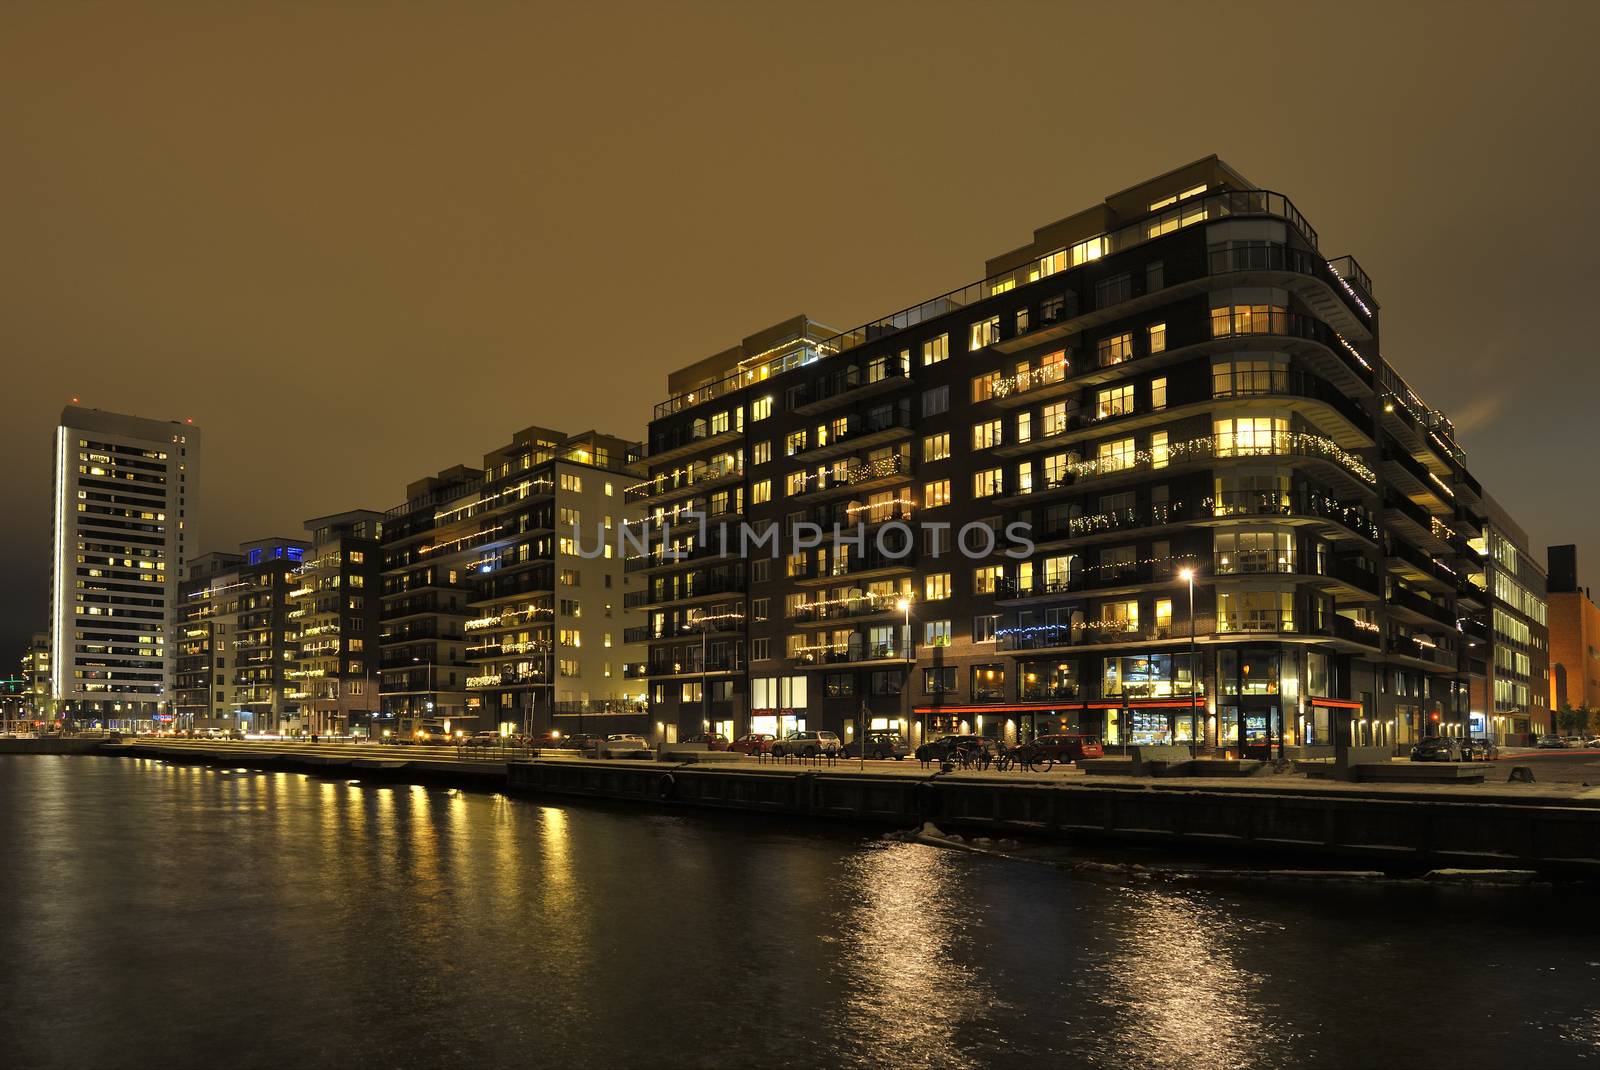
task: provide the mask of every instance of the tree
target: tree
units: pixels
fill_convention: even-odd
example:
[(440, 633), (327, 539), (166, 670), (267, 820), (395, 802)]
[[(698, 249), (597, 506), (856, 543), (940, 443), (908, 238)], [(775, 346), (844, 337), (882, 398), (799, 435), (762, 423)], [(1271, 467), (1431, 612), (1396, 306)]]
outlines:
[(1563, 705), (1556, 715), (1556, 722), (1562, 734), (1569, 735), (1588, 735), (1593, 719), (1593, 712), (1585, 704), (1575, 708), (1569, 705)]

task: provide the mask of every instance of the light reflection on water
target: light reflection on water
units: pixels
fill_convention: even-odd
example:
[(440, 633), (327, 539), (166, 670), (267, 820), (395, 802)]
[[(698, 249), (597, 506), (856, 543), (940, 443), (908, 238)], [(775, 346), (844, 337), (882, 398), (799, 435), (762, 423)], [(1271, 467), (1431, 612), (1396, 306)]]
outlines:
[(1284, 1065), (1563, 1065), (1600, 1061), (1600, 1021), (1587, 995), (1600, 988), (1600, 957), (1540, 919), (1592, 916), (1592, 902), (1532, 893), (1473, 895), (1442, 889), (1202, 888), (1086, 881), (1050, 868), (869, 839), (853, 828), (598, 806), (559, 806), (493, 795), (110, 759), (0, 756), (0, 951), (0, 1065), (97, 1065), (991, 1066), (997, 1063), (1216, 1068)]

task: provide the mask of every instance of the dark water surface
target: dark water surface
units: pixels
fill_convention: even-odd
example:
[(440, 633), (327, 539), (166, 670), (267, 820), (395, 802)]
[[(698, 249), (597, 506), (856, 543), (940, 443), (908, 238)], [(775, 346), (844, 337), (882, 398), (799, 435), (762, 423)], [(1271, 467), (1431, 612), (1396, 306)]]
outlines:
[(864, 838), (860, 830), (766, 820), (537, 803), (493, 795), (86, 756), (0, 756), (0, 1067), (641, 1066), (1512, 1066), (1600, 1065), (1600, 954), (1594, 898), (1537, 891), (1482, 893), (1407, 887), (1313, 890), (1300, 885), (1217, 889), (1087, 881), (1050, 868)]

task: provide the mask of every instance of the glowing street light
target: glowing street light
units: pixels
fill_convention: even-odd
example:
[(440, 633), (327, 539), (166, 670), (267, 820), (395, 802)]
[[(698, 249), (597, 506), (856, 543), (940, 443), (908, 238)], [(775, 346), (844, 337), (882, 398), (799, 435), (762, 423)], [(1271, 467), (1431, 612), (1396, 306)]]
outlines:
[(1194, 603), (1196, 570), (1192, 567), (1185, 566), (1178, 573), (1178, 578), (1189, 586), (1189, 616), (1190, 648), (1189, 671), (1191, 679), (1191, 744), (1196, 743), (1199, 727), (1197, 686), (1198, 666), (1196, 654), (1196, 640), (1195, 607)]

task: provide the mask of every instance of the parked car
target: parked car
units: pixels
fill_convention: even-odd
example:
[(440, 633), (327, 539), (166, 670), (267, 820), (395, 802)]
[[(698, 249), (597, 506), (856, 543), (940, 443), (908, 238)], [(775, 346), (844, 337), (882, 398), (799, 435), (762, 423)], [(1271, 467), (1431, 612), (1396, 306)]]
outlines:
[(557, 738), (552, 745), (561, 749), (567, 749), (579, 751), (588, 754), (595, 753), (605, 741), (603, 737), (584, 733), (578, 733)]
[(1600, 736), (1586, 739), (1584, 746), (1591, 749), (1596, 748), (1600, 748)]
[(1567, 736), (1562, 738), (1562, 743), (1565, 748), (1574, 749), (1581, 749), (1585, 744), (1585, 739), (1581, 736)]
[[(900, 760), (910, 755), (910, 748), (898, 732), (870, 731), (865, 735), (865, 757), (880, 760), (890, 759)], [(841, 752), (845, 757), (860, 758), (862, 751), (861, 740), (852, 740), (842, 746)]]
[(982, 749), (992, 757), (996, 755), (999, 749), (993, 740), (983, 736), (973, 735), (947, 735), (923, 744), (916, 749), (915, 756), (919, 761), (941, 761), (955, 753), (959, 749)]
[(838, 735), (830, 731), (803, 731), (791, 734), (780, 741), (772, 743), (771, 752), (774, 756), (795, 755), (806, 757), (812, 757), (824, 754), (839, 754), (842, 747)]
[(641, 736), (629, 734), (614, 734), (607, 737), (599, 746), (599, 756), (603, 758), (654, 758), (654, 753), (647, 741)]
[(1059, 763), (1075, 762), (1085, 759), (1097, 759), (1105, 756), (1100, 740), (1093, 736), (1073, 734), (1048, 734), (1037, 737), (1032, 743), (1036, 754), (1042, 757), (1048, 757)]
[(708, 751), (723, 751), (731, 748), (728, 740), (724, 735), (703, 733), (689, 737), (681, 742), (688, 744), (704, 745)]
[(1424, 761), (1451, 762), (1462, 760), (1462, 752), (1461, 741), (1453, 737), (1435, 736), (1425, 738), (1414, 745), (1410, 754), (1410, 761)]
[(1498, 746), (1491, 740), (1479, 737), (1463, 741), (1461, 757), (1465, 761), (1487, 761), (1497, 759), (1499, 755)]
[(768, 733), (749, 733), (738, 738), (727, 746), (730, 751), (751, 755), (769, 753), (775, 741), (775, 735)]
[(1566, 745), (1562, 737), (1551, 735), (1546, 735), (1538, 738), (1535, 745), (1537, 749), (1561, 749)]
[(496, 731), (484, 730), (475, 733), (466, 739), (463, 744), (468, 747), (493, 747), (501, 744), (501, 736)]

